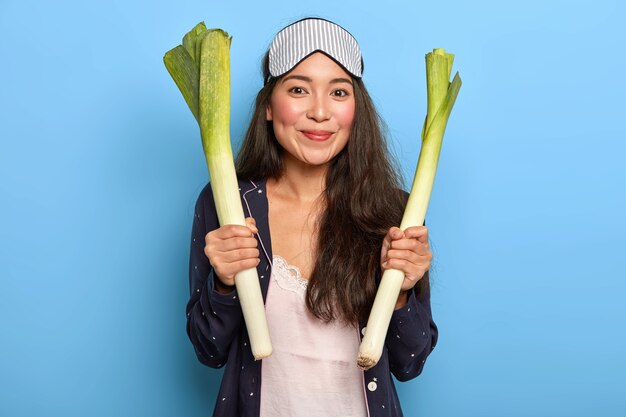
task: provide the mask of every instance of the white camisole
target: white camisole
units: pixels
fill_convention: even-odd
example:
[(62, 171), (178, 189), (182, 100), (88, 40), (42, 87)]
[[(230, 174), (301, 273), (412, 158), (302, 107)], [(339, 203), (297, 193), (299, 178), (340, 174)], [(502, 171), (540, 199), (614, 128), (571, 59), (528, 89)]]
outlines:
[(367, 412), (363, 372), (355, 365), (360, 341), (357, 326), (347, 326), (339, 322), (324, 323), (307, 310), (305, 298), (308, 281), (302, 277), (298, 268), (289, 264), (281, 256), (273, 255), (273, 265), (265, 307), (273, 349), (272, 355), (262, 361), (260, 417), (326, 417), (331, 416), (354, 417), (367, 417)]

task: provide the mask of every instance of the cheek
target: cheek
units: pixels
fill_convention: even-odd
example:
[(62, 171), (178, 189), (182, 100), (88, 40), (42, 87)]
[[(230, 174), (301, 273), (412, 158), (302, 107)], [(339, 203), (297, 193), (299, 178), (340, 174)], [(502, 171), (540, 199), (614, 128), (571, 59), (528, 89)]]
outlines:
[(353, 102), (349, 105), (343, 106), (336, 111), (335, 115), (337, 120), (341, 127), (346, 128), (351, 128), (355, 115), (355, 106)]
[(292, 124), (296, 122), (300, 113), (301, 113), (300, 109), (292, 104), (285, 101), (277, 100), (271, 102), (271, 112), (273, 117), (273, 121), (278, 123), (285, 124)]

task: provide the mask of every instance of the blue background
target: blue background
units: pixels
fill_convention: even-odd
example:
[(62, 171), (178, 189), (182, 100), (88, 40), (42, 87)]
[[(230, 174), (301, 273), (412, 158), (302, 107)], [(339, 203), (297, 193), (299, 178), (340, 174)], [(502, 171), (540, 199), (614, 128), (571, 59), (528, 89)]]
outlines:
[(196, 124), (161, 60), (199, 20), (232, 34), (232, 138), (237, 149), (260, 83), (260, 59), (276, 31), (293, 20), (317, 14), (346, 26), (359, 39), (366, 63), (364, 79), (389, 129), (391, 144), (410, 186), (419, 150), (419, 134), (426, 109), (424, 54), (438, 46), (456, 54), (455, 66), (464, 82), (447, 130), (427, 220), (434, 254), (432, 310), (440, 331), (439, 343), (420, 378), (397, 385), (406, 416), (626, 416), (625, 212), (624, 54), (624, 6), (616, 1), (530, 1), (366, 2), (317, 0), (312, 7), (297, 1), (228, 2), (120, 0), (106, 2), (1, 0), (0, 9), (0, 416), (210, 416), (222, 373), (199, 365), (184, 331), (189, 243), (194, 202), (208, 177)]

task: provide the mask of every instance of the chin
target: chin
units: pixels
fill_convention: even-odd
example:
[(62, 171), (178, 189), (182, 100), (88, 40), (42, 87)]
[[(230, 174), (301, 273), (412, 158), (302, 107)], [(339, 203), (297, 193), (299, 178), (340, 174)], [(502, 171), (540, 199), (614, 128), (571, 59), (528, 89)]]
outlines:
[(324, 155), (323, 157), (319, 156), (315, 156), (305, 157), (301, 159), (301, 161), (309, 165), (314, 166), (320, 166), (327, 165), (333, 160), (334, 156), (332, 156)]

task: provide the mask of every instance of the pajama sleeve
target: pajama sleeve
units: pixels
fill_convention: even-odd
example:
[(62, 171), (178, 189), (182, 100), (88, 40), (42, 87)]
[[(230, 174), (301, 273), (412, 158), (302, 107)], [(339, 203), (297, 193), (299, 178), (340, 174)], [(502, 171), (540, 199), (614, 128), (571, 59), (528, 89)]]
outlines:
[(438, 337), (438, 330), (432, 318), (430, 303), (429, 273), (428, 270), (422, 280), (426, 280), (423, 292), (418, 295), (416, 288), (410, 292), (407, 304), (403, 307), (393, 312), (386, 338), (386, 344), (389, 355), (390, 370), (399, 381), (405, 381), (415, 378), (422, 372), (426, 359), (436, 345)]
[(192, 227), (189, 270), (190, 297), (186, 307), (187, 327), (187, 333), (194, 347), (197, 356), (200, 362), (210, 367), (220, 368), (225, 364), (229, 348), (240, 328), (243, 316), (236, 290), (226, 294), (222, 294), (215, 289), (214, 282), (217, 278), (204, 251), (206, 233), (219, 228), (219, 224), (210, 184), (207, 184), (201, 192), (196, 203)]

